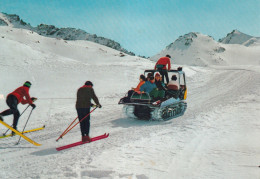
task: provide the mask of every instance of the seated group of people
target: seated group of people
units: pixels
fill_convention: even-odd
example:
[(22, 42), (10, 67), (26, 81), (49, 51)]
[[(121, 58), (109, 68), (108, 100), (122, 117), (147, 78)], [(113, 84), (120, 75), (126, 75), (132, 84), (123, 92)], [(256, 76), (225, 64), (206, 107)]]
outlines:
[(166, 93), (169, 93), (169, 91), (178, 91), (180, 87), (178, 81), (177, 83), (177, 79), (176, 75), (174, 75), (171, 77), (171, 81), (170, 81), (167, 86), (162, 80), (162, 76), (158, 73), (155, 74), (155, 77), (153, 73), (148, 73), (147, 78), (143, 75), (140, 75), (139, 81), (140, 79), (140, 81), (136, 88), (131, 88), (133, 89), (128, 91), (128, 95), (125, 100), (128, 101), (130, 101), (130, 99), (134, 92), (141, 95), (143, 93), (148, 93), (153, 100), (158, 100), (164, 98)]

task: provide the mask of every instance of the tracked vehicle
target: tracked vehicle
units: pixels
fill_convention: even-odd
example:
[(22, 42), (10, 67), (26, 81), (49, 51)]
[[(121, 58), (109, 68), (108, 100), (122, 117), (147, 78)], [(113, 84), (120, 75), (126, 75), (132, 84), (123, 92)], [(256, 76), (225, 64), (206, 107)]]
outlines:
[[(135, 92), (130, 96), (130, 100), (126, 101), (127, 93), (125, 97), (121, 98), (118, 104), (124, 104), (123, 111), (128, 117), (141, 119), (146, 120), (167, 120), (178, 117), (184, 114), (187, 107), (186, 99), (187, 95), (187, 89), (186, 85), (185, 74), (181, 67), (179, 67), (178, 70), (168, 70), (169, 77), (176, 74), (178, 85), (179, 83), (179, 88), (174, 90), (166, 88), (164, 97), (160, 99), (155, 99), (148, 93), (143, 93), (139, 94)], [(149, 73), (153, 74), (160, 71), (158, 70), (145, 70), (144, 73), (145, 77)]]

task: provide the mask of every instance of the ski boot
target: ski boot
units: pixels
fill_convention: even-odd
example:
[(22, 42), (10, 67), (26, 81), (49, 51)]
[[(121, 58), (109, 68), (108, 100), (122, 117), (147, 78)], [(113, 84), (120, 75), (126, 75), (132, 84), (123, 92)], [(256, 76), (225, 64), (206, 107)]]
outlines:
[[(12, 137), (16, 135), (16, 133), (12, 131), (11, 136)], [(16, 130), (17, 130), (16, 127), (12, 127)]]
[(82, 142), (85, 142), (83, 143), (87, 142), (91, 142), (91, 138), (88, 136), (82, 136)]

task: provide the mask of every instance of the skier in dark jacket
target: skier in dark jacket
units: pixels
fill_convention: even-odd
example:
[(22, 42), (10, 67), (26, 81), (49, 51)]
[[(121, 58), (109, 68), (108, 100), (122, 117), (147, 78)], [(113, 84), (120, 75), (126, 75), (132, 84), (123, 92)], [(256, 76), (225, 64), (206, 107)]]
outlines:
[[(19, 103), (25, 104), (29, 103), (32, 106), (33, 110), (36, 106), (33, 102), (35, 98), (31, 98), (29, 94), (29, 88), (31, 87), (31, 83), (28, 81), (26, 81), (23, 86), (22, 86), (18, 88), (7, 96), (6, 102), (10, 109), (8, 109), (0, 113), (0, 121), (1, 119), (3, 122), (3, 118), (1, 116), (5, 116), (13, 114), (14, 115), (13, 124), (13, 128), (17, 130), (17, 126), (20, 115), (19, 111), (17, 107)], [(14, 135), (14, 132), (11, 133)], [(25, 96), (25, 100), (24, 98)]]
[[(81, 132), (82, 136), (82, 142), (90, 142), (91, 140), (90, 136), (89, 138), (90, 122), (90, 115), (87, 114), (89, 114), (90, 112), (90, 107), (92, 106), (91, 101), (92, 98), (98, 107), (101, 108), (101, 106), (97, 97), (95, 94), (93, 87), (93, 85), (91, 81), (87, 81), (85, 84), (85, 85), (78, 89), (77, 94), (76, 108), (78, 115), (79, 121), (82, 119), (84, 120), (80, 123)], [(84, 119), (83, 118), (87, 115), (88, 115), (88, 116)]]

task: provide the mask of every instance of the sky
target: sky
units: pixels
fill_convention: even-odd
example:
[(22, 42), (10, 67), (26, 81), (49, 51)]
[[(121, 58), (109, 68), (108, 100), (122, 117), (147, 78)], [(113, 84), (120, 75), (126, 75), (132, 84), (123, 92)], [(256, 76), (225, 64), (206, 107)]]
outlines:
[(260, 37), (260, 0), (165, 0), (0, 0), (0, 12), (19, 15), (21, 19), (35, 27), (41, 23), (52, 25), (59, 27), (72, 27), (82, 29), (89, 33), (108, 38), (120, 43), (122, 47), (138, 55), (150, 57), (162, 51), (166, 46), (175, 41), (178, 37), (191, 32), (199, 32), (203, 34), (212, 36), (216, 40), (222, 38), (235, 29), (250, 35)]

